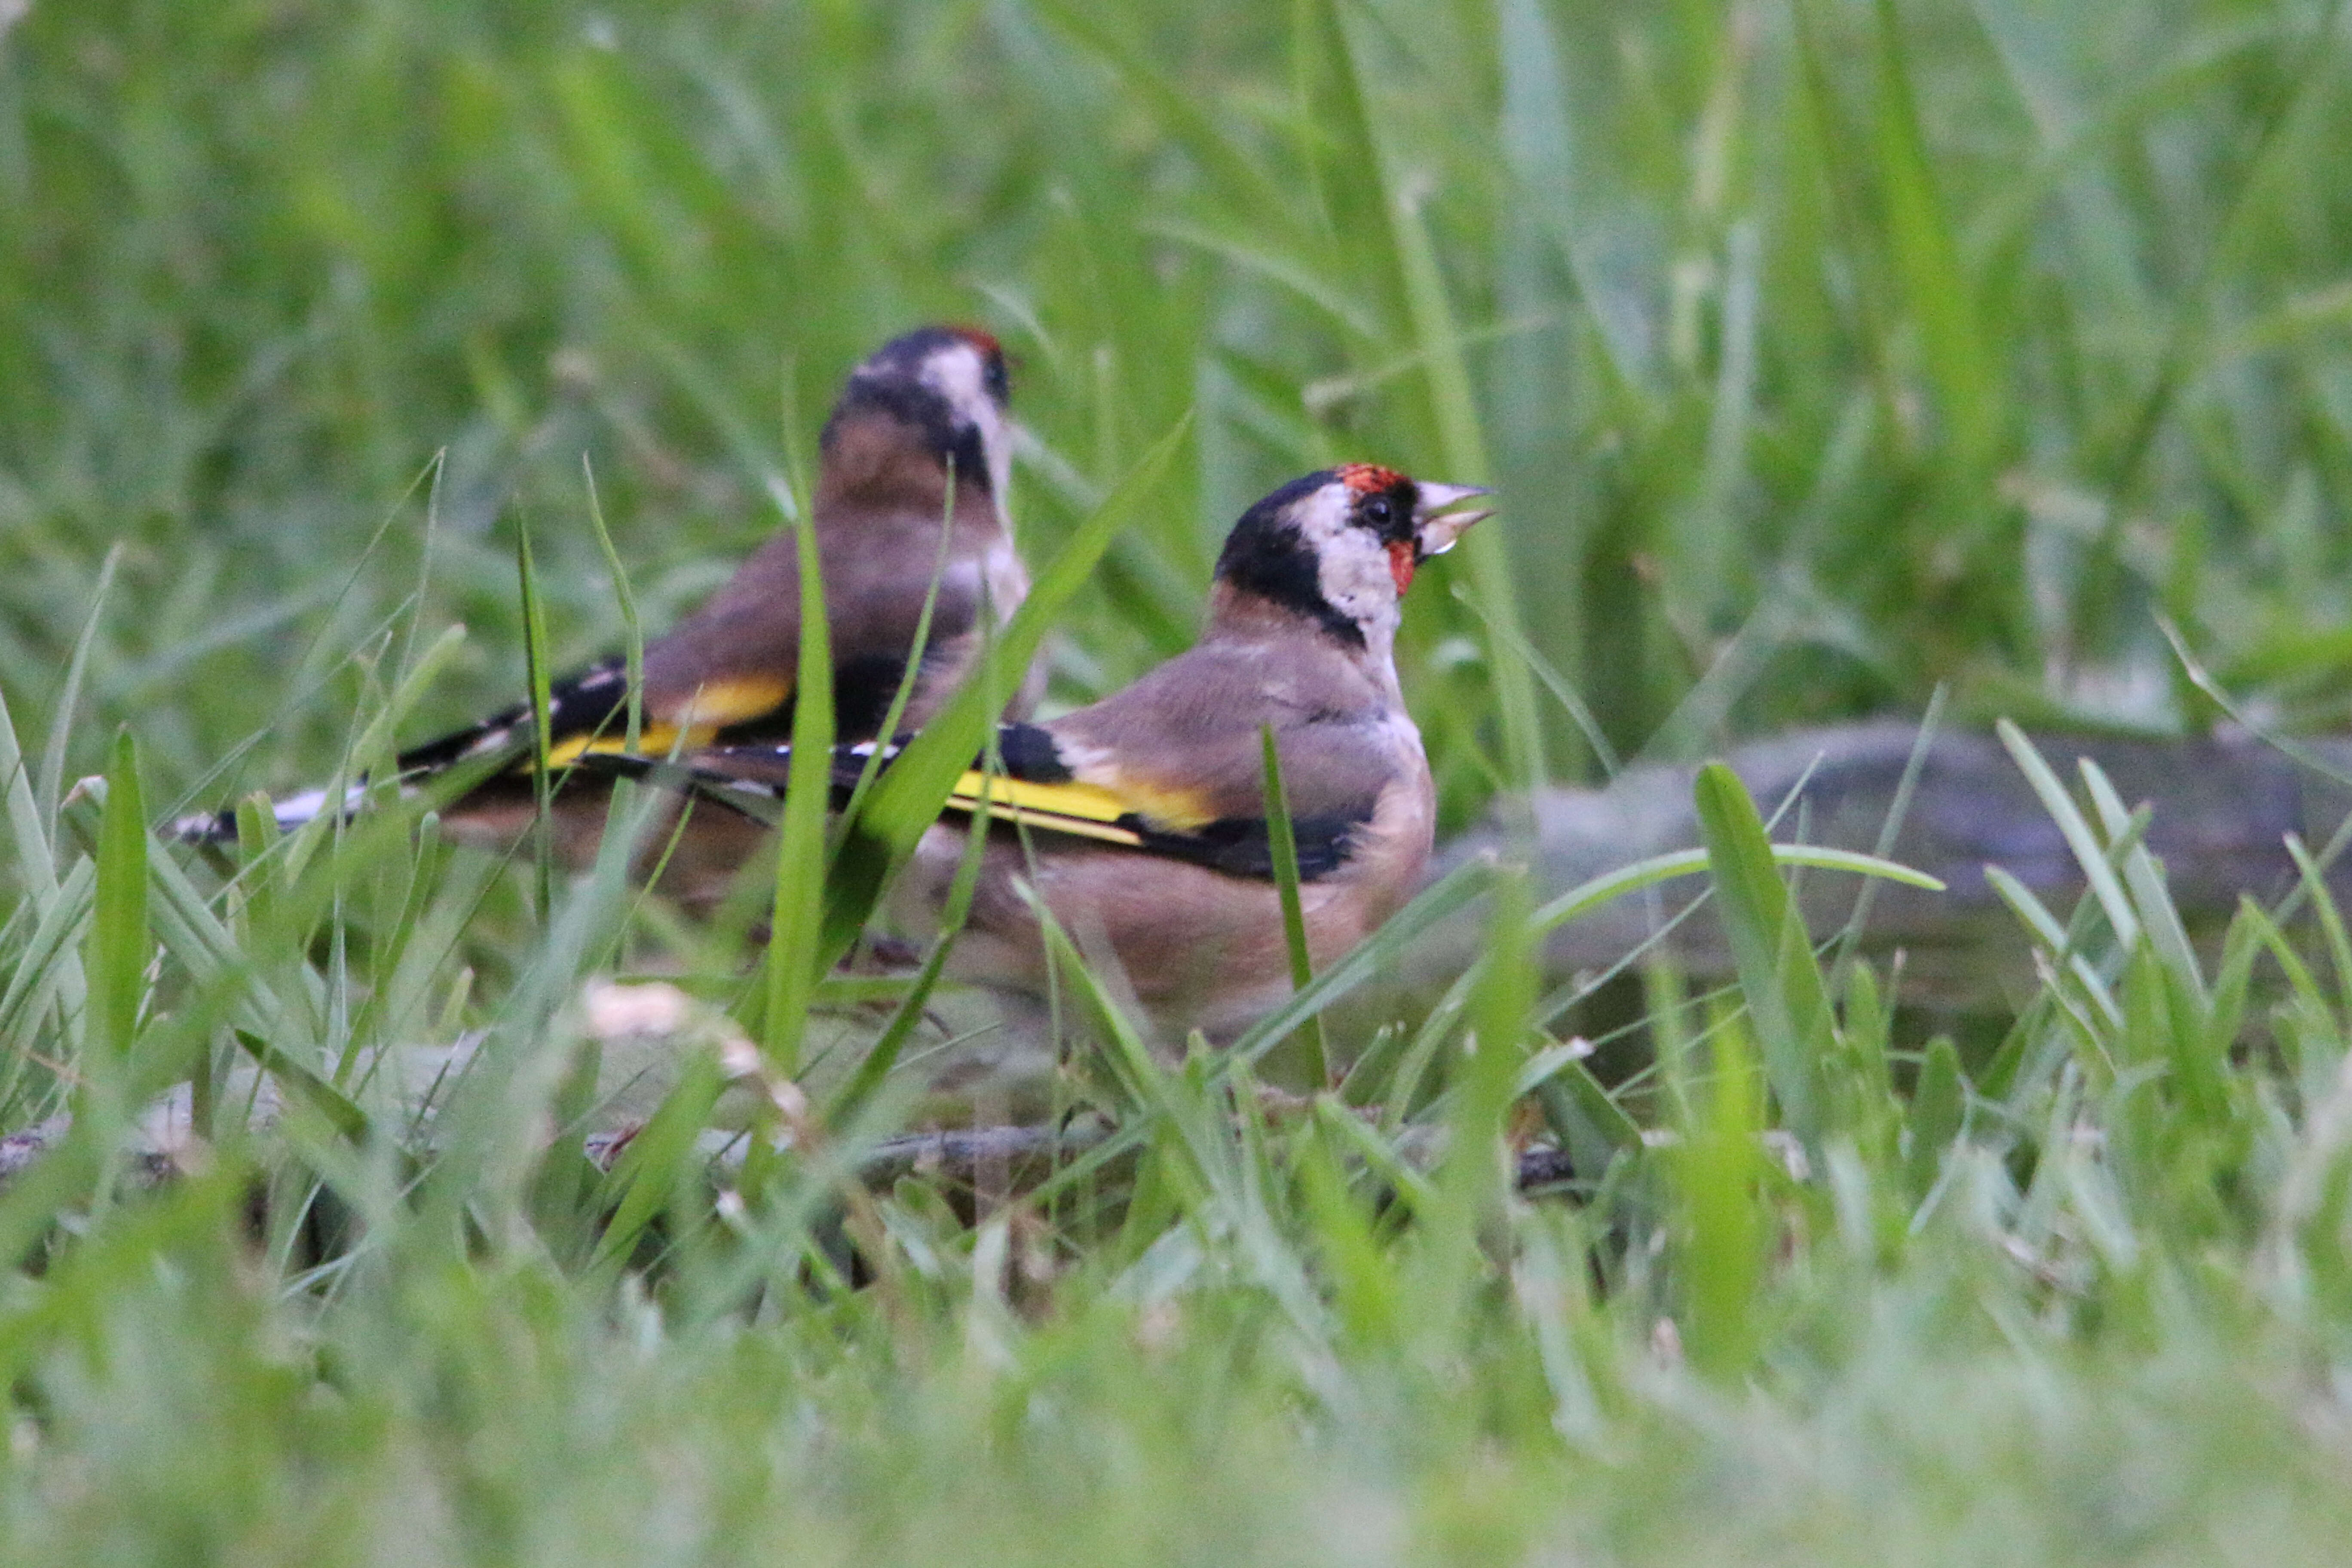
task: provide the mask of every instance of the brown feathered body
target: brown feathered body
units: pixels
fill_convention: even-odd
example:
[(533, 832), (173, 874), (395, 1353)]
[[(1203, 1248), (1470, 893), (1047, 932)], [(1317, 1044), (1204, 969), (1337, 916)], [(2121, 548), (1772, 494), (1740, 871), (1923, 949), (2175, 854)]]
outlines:
[[(982, 471), (954, 476), (888, 412), (856, 409), (829, 426), (814, 506), (834, 675), (836, 738), (845, 742), (874, 739), (900, 685), (919, 629), (924, 630), (922, 663), (898, 727), (919, 730), (973, 669), (992, 623), (1001, 626), (1027, 595), (1028, 578)], [(645, 649), (645, 752), (667, 751), (683, 726), (694, 740), (740, 745), (790, 738), (802, 624), (798, 539), (789, 529), (767, 540), (717, 594)], [(766, 829), (737, 814), (703, 812), (674, 841), (664, 822), (647, 836), (646, 857), (664, 856), (663, 890), (694, 904), (717, 897), (769, 847)], [(490, 781), (444, 814), (452, 838), (492, 849), (511, 844), (537, 820), (533, 784), (520, 775)], [(557, 776), (551, 817), (560, 858), (576, 868), (593, 859), (610, 809), (610, 781), (570, 770)], [(1010, 710), (1017, 717), (1034, 706), (1038, 682), (1032, 679)], [(606, 720), (597, 744), (619, 745), (625, 727)], [(470, 743), (477, 751), (498, 741), (488, 735)]]
[[(1017, 609), (1029, 587), (1002, 503), (1011, 468), (1005, 365), (996, 341), (973, 329), (927, 327), (892, 341), (855, 368), (822, 434), (812, 514), (824, 591), (837, 740), (871, 740), (884, 723), (919, 644), (919, 658), (898, 728), (919, 728), (974, 668), (990, 631)], [(724, 587), (643, 650), (640, 750), (775, 743), (793, 732), (803, 620), (798, 536), (787, 526), (745, 560)], [(625, 746), (628, 681), (624, 661), (614, 657), (552, 683), (546, 726), (553, 775), (551, 822), (557, 857), (576, 868), (594, 858), (610, 808), (610, 778), (569, 764)], [(498, 757), (504, 769), (444, 807), (444, 828), (456, 840), (495, 849), (513, 847), (538, 820), (537, 786), (531, 773), (532, 710), (520, 703), (481, 722), (404, 752), (395, 760), (405, 789), (421, 787), (449, 768)], [(665, 855), (664, 888), (697, 902), (713, 897), (761, 854), (768, 836), (743, 817), (704, 812), (677, 838), (654, 834), (647, 855)], [(276, 803), (279, 826), (289, 829), (329, 808), (323, 793), (313, 791)], [(234, 839), (232, 814), (191, 816), (175, 826), (190, 840)], [(1013, 707), (1025, 713), (1038, 689), (1033, 678)]]
[[(1413, 891), (1433, 845), (1434, 795), (1418, 730), (1405, 710), (1388, 647), (1355, 648), (1300, 631), (1290, 614), (1220, 584), (1202, 641), (1131, 686), (1091, 706), (1044, 723), (1076, 777), (1112, 789), (1147, 814), (1176, 823), (1246, 821), (1265, 814), (1262, 725), (1273, 728), (1293, 821), (1352, 823), (1345, 859), (1299, 887), (1307, 945), (1318, 968), (1336, 961), (1386, 920)], [(1276, 884), (1109, 844), (999, 830), (992, 835), (970, 917), (950, 959), (950, 972), (966, 980), (1042, 996), (1049, 984), (1045, 937), (1025, 886), (1100, 969), (1128, 989), (1167, 1044), (1196, 1029), (1224, 1039), (1282, 1002), (1292, 987)], [(941, 905), (964, 849), (966, 828), (945, 823), (927, 833), (893, 907), (920, 930)]]

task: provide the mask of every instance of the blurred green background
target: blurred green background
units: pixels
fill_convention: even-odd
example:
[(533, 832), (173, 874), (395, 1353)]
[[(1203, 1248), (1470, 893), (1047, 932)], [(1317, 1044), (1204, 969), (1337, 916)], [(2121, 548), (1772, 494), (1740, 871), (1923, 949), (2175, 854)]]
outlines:
[[(1059, 689), (1074, 700), (1117, 684), (1188, 639), (1215, 542), (1248, 500), (1297, 471), (1356, 457), (1500, 486), (1507, 510), (1480, 553), (1416, 595), (1407, 676), (1460, 821), (1538, 725), (1553, 777), (1592, 778), (1609, 753), (1678, 756), (1803, 720), (1919, 705), (1947, 681), (1961, 711), (2167, 731), (2199, 724), (2153, 611), (2274, 717), (2311, 725), (2340, 718), (2347, 690), (2339, 494), (2352, 476), (2351, 96), (2321, 6), (2239, 4), (1712, 5), (1347, 4), (546, 5), (35, 0), (0, 43), (0, 678), (21, 722), (41, 724), (109, 546), (128, 548), (94, 642), (80, 763), (133, 716), (164, 797), (292, 782), (328, 764), (393, 626), (466, 622), (473, 647), (428, 718), (452, 723), (520, 689), (511, 527), (532, 527), (564, 658), (615, 647), (618, 612), (587, 521), (584, 456), (652, 625), (664, 625), (775, 523), (765, 483), (808, 447), (845, 366), (885, 336), (927, 318), (982, 321), (1013, 347), (1019, 411), (1034, 437), (1014, 502), (1033, 557), (1187, 407), (1199, 420), (1181, 473), (1068, 625)], [(1475, 584), (1591, 710), (1605, 752), (1553, 700), (1497, 667), (1485, 618), (1448, 595)]]
[[(137, 821), (320, 777), (444, 624), (472, 634), (404, 739), (521, 694), (515, 530), (529, 526), (560, 658), (621, 642), (588, 472), (651, 627), (667, 624), (776, 525), (770, 486), (804, 458), (843, 372), (915, 321), (978, 321), (1011, 345), (1027, 445), (1013, 501), (1035, 562), (1189, 409), (1182, 461), (1062, 626), (1056, 697), (1108, 690), (1187, 640), (1223, 529), (1274, 482), (1342, 458), (1499, 486), (1505, 511), (1414, 591), (1403, 673), (1456, 825), (1534, 772), (1568, 783), (1808, 721), (1889, 710), (2172, 734), (2213, 722), (2166, 628), (2265, 725), (2340, 727), (2352, 702), (2352, 69), (2340, 0), (989, 0), (928, 5), (318, 0), (0, 0), (0, 690), (35, 779), (0, 777), (12, 895), (0, 916), (0, 1131), (70, 1105), (75, 1133), (0, 1198), (0, 1561), (959, 1563), (2326, 1562), (2352, 1532), (2352, 941), (2322, 889), (2237, 918), (2218, 962), (2191, 949), (2125, 802), (2041, 795), (2108, 880), (2080, 911), (2028, 910), (2040, 983), (1986, 1056), (1896, 1039), (1901, 966), (1811, 965), (1767, 918), (1768, 852), (1747, 842), (1739, 984), (1696, 997), (1668, 964), (1639, 976), (1645, 1082), (1621, 1104), (1588, 1078), (1508, 918), (1453, 1000), (1376, 1039), (1381, 1073), (1281, 1117), (1196, 1063), (1095, 1095), (1140, 1152), (971, 1225), (928, 1177), (865, 1192), (802, 1145), (757, 1179), (705, 1167), (719, 1068), (659, 1038), (699, 1093), (607, 1174), (580, 1160), (581, 995), (639, 913), (617, 872), (542, 908), (397, 818), (297, 842), (220, 889)], [(141, 1098), (255, 1059), (333, 1083), (248, 1139), (231, 1100), (179, 1178), (147, 1195), (120, 1187)], [(1496, 1150), (1538, 1063), (1553, 1124), (1589, 1131), (1572, 1199), (1507, 1197)], [(111, 823), (58, 796), (129, 728), (147, 789)], [(476, 1052), (422, 1116), (375, 1068), (417, 1045)]]

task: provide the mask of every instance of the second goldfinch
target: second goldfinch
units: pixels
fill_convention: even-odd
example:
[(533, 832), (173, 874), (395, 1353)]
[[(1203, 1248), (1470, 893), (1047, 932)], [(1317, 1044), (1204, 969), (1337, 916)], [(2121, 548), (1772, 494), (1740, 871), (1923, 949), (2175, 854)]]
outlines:
[[(1091, 957), (1110, 959), (1165, 1046), (1196, 1028), (1225, 1039), (1284, 1000), (1292, 986), (1265, 818), (1262, 729), (1272, 727), (1295, 830), (1307, 944), (1319, 967), (1368, 936), (1417, 889), (1433, 844), (1435, 793), (1418, 731), (1403, 703), (1393, 654), (1402, 597), (1422, 562), (1446, 550), (1486, 511), (1457, 510), (1480, 489), (1418, 481), (1386, 468), (1353, 464), (1295, 479), (1252, 506), (1231, 532), (1216, 568), (1203, 634), (1194, 647), (1111, 697), (1049, 721), (1003, 725), (996, 739), (1002, 773), (975, 769), (960, 782), (949, 811), (969, 816), (985, 797), (994, 825), (973, 903), (948, 964), (950, 974), (1035, 1000), (1049, 991), (1046, 943), (1024, 883)], [(722, 802), (781, 795), (789, 748), (737, 746), (698, 752), (680, 769), (633, 759), (604, 766), (677, 781)], [(895, 910), (918, 931), (934, 922), (963, 853), (963, 832), (945, 821), (928, 833), (893, 896)], [(853, 777), (871, 746), (844, 748), (835, 763)]]
[[(1011, 448), (1006, 362), (996, 339), (973, 328), (929, 326), (894, 339), (855, 367), (821, 437), (813, 514), (824, 582), (834, 674), (836, 737), (849, 742), (875, 736), (907, 671), (928, 600), (931, 615), (900, 728), (919, 729), (975, 664), (990, 622), (1001, 625), (1025, 597), (1028, 583), (1003, 510)], [(644, 649), (642, 749), (755, 741), (790, 735), (802, 624), (797, 540), (788, 528), (763, 543), (712, 597)], [(406, 787), (477, 759), (508, 755), (512, 765), (451, 804), (443, 817), (454, 837), (491, 847), (510, 843), (536, 817), (536, 793), (530, 774), (530, 709), (522, 704), (400, 754), (395, 764)], [(551, 761), (559, 766), (625, 743), (625, 663), (616, 656), (552, 684), (547, 720)], [(713, 889), (752, 854), (758, 837), (746, 823), (701, 823), (670, 861), (674, 889)], [(575, 863), (592, 853), (607, 811), (603, 780), (561, 774), (555, 816), (559, 851)], [(290, 829), (327, 808), (324, 794), (311, 791), (274, 803), (278, 826)], [(233, 813), (186, 817), (174, 827), (184, 839), (234, 839)]]

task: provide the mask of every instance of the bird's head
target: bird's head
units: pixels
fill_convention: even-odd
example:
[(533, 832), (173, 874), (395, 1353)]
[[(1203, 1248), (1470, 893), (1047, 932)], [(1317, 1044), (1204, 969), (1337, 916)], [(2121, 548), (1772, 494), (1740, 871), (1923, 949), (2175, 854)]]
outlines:
[(1489, 510), (1458, 510), (1463, 502), (1489, 492), (1479, 487), (1423, 482), (1374, 464), (1351, 464), (1306, 476), (1277, 489), (1248, 510), (1228, 537), (1215, 573), (1223, 593), (1304, 617), (1352, 647), (1388, 647), (1398, 624), (1400, 602), (1422, 561), (1449, 550), (1465, 529), (1490, 514)]
[(930, 460), (943, 468), (951, 463), (959, 479), (982, 488), (1001, 503), (1009, 477), (1011, 448), (1006, 359), (1000, 342), (985, 331), (971, 326), (926, 326), (890, 341), (856, 366), (825, 427), (822, 446), (829, 458), (856, 427), (865, 429), (870, 440), (881, 421), (896, 427), (896, 439), (911, 439)]

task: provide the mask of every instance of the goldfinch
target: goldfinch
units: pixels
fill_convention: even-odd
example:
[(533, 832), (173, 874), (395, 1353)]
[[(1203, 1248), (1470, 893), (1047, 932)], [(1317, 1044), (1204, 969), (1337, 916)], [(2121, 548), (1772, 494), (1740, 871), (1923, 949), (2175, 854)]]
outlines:
[[(1028, 582), (1003, 509), (1011, 463), (1006, 362), (997, 340), (975, 328), (930, 326), (892, 340), (855, 368), (823, 431), (813, 508), (834, 666), (836, 736), (848, 742), (876, 735), (904, 678), (928, 598), (932, 611), (902, 726), (919, 729), (975, 663), (988, 618), (1001, 625), (1026, 595)], [(797, 541), (789, 528), (766, 542), (709, 600), (644, 649), (641, 748), (650, 751), (789, 736), (802, 625)], [(395, 765), (408, 785), (465, 763), (511, 752), (516, 763), (450, 805), (443, 818), (456, 838), (507, 844), (535, 816), (530, 706), (520, 703), (473, 726), (401, 752)], [(551, 761), (560, 765), (624, 744), (628, 676), (617, 656), (552, 684), (548, 716)], [(607, 812), (604, 780), (563, 778), (556, 815), (560, 849), (573, 861), (592, 853)], [(757, 837), (741, 822), (699, 826), (671, 868), (689, 882), (739, 867)], [(189, 816), (173, 826), (184, 839), (234, 839), (234, 812)], [(297, 826), (327, 807), (325, 793), (312, 791), (275, 803), (279, 827)]]
[[(1111, 958), (1164, 1045), (1199, 1027), (1213, 1039), (1230, 1037), (1285, 999), (1292, 986), (1265, 819), (1262, 726), (1273, 730), (1294, 826), (1307, 943), (1318, 966), (1329, 963), (1375, 929), (1416, 889), (1432, 848), (1435, 795), (1419, 733), (1402, 701), (1393, 655), (1402, 600), (1418, 567), (1488, 512), (1454, 510), (1481, 489), (1418, 482), (1386, 468), (1354, 464), (1295, 479), (1248, 509), (1231, 533), (1216, 567), (1203, 634), (1194, 647), (1111, 697), (1051, 721), (1002, 725), (994, 747), (1001, 773), (977, 766), (964, 776), (892, 894), (894, 912), (918, 932), (933, 928), (964, 850), (961, 826), (986, 799), (994, 831), (948, 973), (1018, 995), (1042, 999), (1050, 986), (1045, 939), (1023, 883), (1090, 955)], [(719, 745), (671, 765), (649, 759), (598, 758), (600, 768), (677, 783), (719, 801), (740, 804), (782, 795), (790, 766), (789, 747)], [(841, 747), (835, 757), (836, 793), (855, 779), (875, 744)]]

